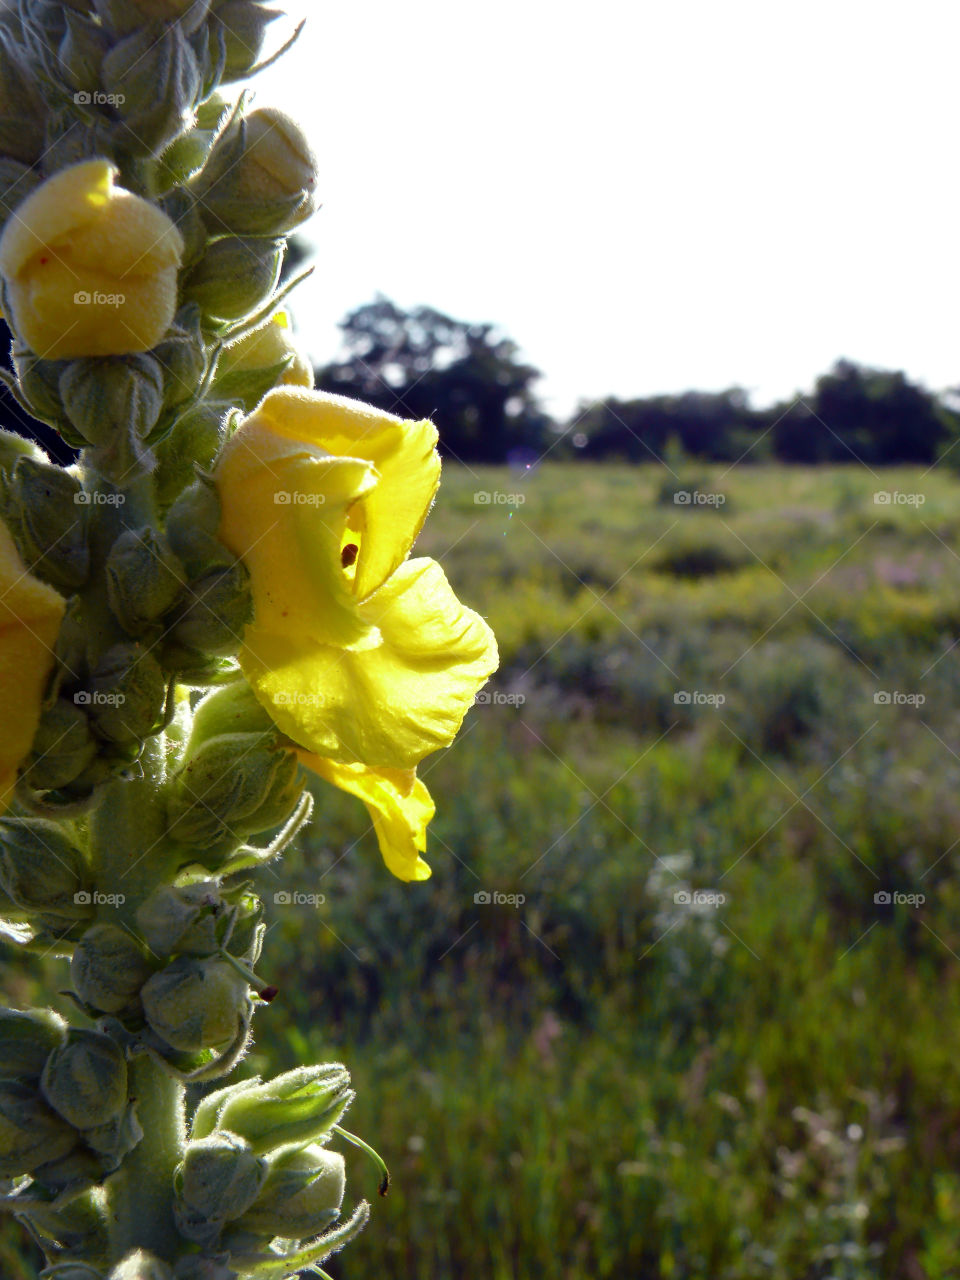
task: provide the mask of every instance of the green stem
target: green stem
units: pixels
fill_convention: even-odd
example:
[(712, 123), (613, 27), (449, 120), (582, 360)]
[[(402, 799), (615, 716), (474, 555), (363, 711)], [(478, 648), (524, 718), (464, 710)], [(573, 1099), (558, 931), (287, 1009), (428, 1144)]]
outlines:
[(168, 1262), (175, 1261), (182, 1244), (173, 1215), (173, 1173), (182, 1156), (185, 1139), (184, 1086), (170, 1076), (150, 1057), (142, 1054), (131, 1063), (132, 1094), (136, 1098), (144, 1139), (124, 1160), (120, 1168), (106, 1183), (111, 1249), (111, 1264), (115, 1265), (132, 1249), (142, 1247)]

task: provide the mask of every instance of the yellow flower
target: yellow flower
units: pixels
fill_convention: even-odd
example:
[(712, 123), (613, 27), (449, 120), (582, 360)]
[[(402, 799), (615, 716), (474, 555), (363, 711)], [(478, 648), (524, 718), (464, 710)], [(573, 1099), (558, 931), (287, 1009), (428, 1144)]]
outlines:
[(437, 562), (407, 558), (436, 492), (440, 470), (436, 430), (429, 421), (409, 422), (346, 398), (291, 388), (273, 389), (228, 441), (214, 471), (222, 508), (220, 537), (249, 569), (255, 617), (245, 633), (239, 661), (256, 695), (281, 730), (304, 749), (342, 765), (408, 770), (427, 754), (451, 743), (477, 691), (497, 666), (496, 642), (485, 622), (458, 601)]
[(413, 770), (372, 769), (360, 764), (339, 764), (311, 753), (299, 751), (298, 756), (303, 764), (325, 780), (364, 801), (370, 814), (385, 864), (396, 877), (404, 881), (421, 881), (430, 877), (431, 869), (419, 855), (426, 851), (426, 829), (435, 812), (435, 806), (426, 787)]
[(115, 184), (116, 168), (106, 160), (95, 159), (71, 166), (53, 175), (22, 202), (8, 218), (0, 242), (0, 269), (5, 285), (7, 303), (20, 338), (37, 354), (48, 359), (114, 355), (147, 351), (160, 341), (170, 324), (177, 302), (177, 272), (183, 251), (183, 239), (172, 221), (158, 207)]
[(278, 384), (314, 388), (314, 372), (310, 359), (294, 338), (287, 312), (281, 310), (272, 317), (269, 322), (226, 347), (220, 357), (217, 368), (217, 379), (231, 374), (266, 369), (292, 356), (292, 360), (278, 380)]
[(65, 606), (63, 598), (51, 587), (32, 576), (24, 564), (7, 527), (0, 522), (0, 813), (8, 806), (19, 766), (30, 751), (38, 725), (45, 686), (54, 662), (53, 652)]

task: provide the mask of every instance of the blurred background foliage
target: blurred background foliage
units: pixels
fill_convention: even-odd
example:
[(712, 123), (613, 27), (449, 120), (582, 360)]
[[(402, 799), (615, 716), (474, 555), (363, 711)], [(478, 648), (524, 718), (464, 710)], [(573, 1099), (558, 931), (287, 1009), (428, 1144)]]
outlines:
[[(259, 876), (270, 925), (261, 969), (281, 994), (257, 1019), (258, 1044), (243, 1071), (274, 1071), (306, 1060), (343, 1059), (359, 1091), (348, 1125), (380, 1148), (395, 1177), (389, 1197), (377, 1199), (375, 1170), (349, 1150), (350, 1195), (374, 1200), (372, 1225), (328, 1270), (339, 1280), (454, 1280), (464, 1277), (624, 1280), (945, 1280), (960, 1273), (960, 667), (960, 512), (951, 475), (901, 467), (876, 478), (860, 466), (735, 467), (675, 460), (666, 468), (547, 462), (536, 468), (446, 466), (440, 497), (418, 547), (441, 560), (458, 593), (487, 616), (501, 640), (503, 668), (452, 748), (427, 760), (422, 771), (437, 801), (426, 884), (401, 885), (384, 870), (361, 805), (320, 787), (316, 823), (299, 850)], [(67, 985), (65, 966), (2, 953), (3, 990), (20, 1006)], [(25, 1243), (10, 1227), (0, 1243), (0, 1275), (18, 1280), (34, 1275)], [(681, 896), (698, 889), (724, 894), (723, 905), (690, 907)], [(923, 494), (923, 505), (874, 500), (879, 488), (892, 494)], [(924, 895), (922, 905), (875, 902), (876, 893)], [(690, 490), (716, 495), (710, 507), (675, 502)], [(521, 905), (474, 900), (494, 893), (525, 896)]]

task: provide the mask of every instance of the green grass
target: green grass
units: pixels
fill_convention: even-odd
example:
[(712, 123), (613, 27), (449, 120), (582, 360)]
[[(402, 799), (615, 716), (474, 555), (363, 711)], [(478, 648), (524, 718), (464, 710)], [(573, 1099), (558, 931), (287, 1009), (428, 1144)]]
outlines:
[[(402, 886), (383, 869), (361, 805), (329, 789), (318, 789), (317, 823), (303, 848), (260, 877), (271, 925), (261, 970), (282, 992), (260, 1015), (252, 1070), (277, 1069), (309, 1058), (342, 1057), (359, 1089), (349, 1125), (381, 1149), (395, 1176), (390, 1197), (378, 1200), (374, 1168), (350, 1153), (351, 1194), (375, 1200), (368, 1231), (327, 1269), (341, 1280), (456, 1280), (463, 1277), (623, 1280), (947, 1280), (960, 1270), (960, 877), (960, 646), (960, 493), (942, 472), (704, 467), (665, 484), (663, 469), (547, 464), (530, 473), (451, 467), (417, 551), (440, 558), (460, 597), (487, 616), (501, 640), (502, 664), (490, 701), (471, 710), (459, 741), (421, 769), (437, 802), (426, 884)], [(673, 489), (685, 486), (724, 495), (716, 508), (674, 504)], [(325, 895), (320, 909), (274, 905), (279, 888)], [(701, 888), (726, 899), (693, 911), (674, 895)], [(924, 494), (923, 506), (874, 503), (875, 491)], [(926, 896), (923, 905), (876, 904), (877, 891)], [(522, 906), (475, 903), (479, 891), (525, 896)], [(475, 503), (475, 493), (522, 494), (524, 503)]]

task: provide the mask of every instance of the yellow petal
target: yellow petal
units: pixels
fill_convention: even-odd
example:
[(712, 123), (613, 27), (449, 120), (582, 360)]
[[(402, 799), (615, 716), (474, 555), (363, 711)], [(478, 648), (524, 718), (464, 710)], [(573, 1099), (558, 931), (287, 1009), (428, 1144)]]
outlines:
[(29, 752), (37, 729), (46, 682), (54, 664), (54, 648), (66, 602), (54, 589), (31, 575), (21, 559), (8, 529), (0, 522), (0, 811), (9, 803), (17, 768)]
[(263, 631), (257, 621), (247, 632), (239, 660), (247, 679), (282, 731), (304, 748), (341, 762), (360, 762), (375, 767), (411, 769), (427, 754), (451, 743), (478, 690), (496, 668), (498, 660), (496, 641), (485, 621), (458, 601), (438, 564), (425, 558), (405, 563), (360, 611), (377, 642), (350, 649), (305, 646), (297, 635)]
[(365, 534), (356, 566), (354, 589), (359, 601), (368, 598), (406, 558), (424, 523), (440, 482), (440, 460), (436, 450), (437, 430), (429, 420), (408, 421), (358, 401), (326, 393), (306, 391), (296, 388), (278, 388), (268, 394), (256, 412), (277, 431), (294, 440), (307, 440), (335, 456), (360, 458), (374, 465), (381, 481), (364, 499), (362, 525)]
[(371, 769), (356, 763), (339, 764), (311, 753), (301, 751), (297, 754), (304, 765), (329, 782), (364, 801), (371, 817), (385, 864), (396, 877), (404, 881), (423, 881), (431, 875), (430, 867), (419, 855), (426, 851), (426, 829), (435, 812), (435, 806), (424, 783), (417, 778), (414, 770)]

